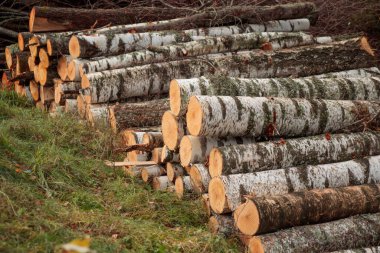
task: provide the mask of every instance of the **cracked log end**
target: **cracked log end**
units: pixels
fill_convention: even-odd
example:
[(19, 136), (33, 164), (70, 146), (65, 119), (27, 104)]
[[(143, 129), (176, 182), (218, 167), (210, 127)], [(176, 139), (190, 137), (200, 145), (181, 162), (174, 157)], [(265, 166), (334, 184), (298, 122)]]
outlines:
[(221, 214), (230, 211), (228, 207), (225, 188), (223, 182), (220, 178), (214, 178), (210, 181), (209, 186), (209, 195), (210, 205), (213, 211), (219, 214)]
[(13, 62), (12, 56), (11, 52), (9, 48), (5, 48), (5, 53), (6, 63), (8, 68), (11, 69)]
[(252, 201), (248, 200), (247, 202), (241, 205), (236, 209), (234, 213), (234, 217), (235, 223), (237, 227), (243, 234), (248, 235), (255, 235), (257, 232), (259, 228), (260, 223), (259, 214), (258, 210), (256, 206)]
[(248, 245), (248, 252), (251, 253), (264, 253), (264, 248), (262, 244), (260, 239), (257, 237), (253, 237), (249, 240)]
[(208, 227), (211, 232), (211, 233), (216, 234), (218, 233), (219, 229), (219, 224), (217, 220), (214, 216), (212, 216), (209, 218)]
[(18, 45), (19, 49), (21, 52), (24, 51), (25, 47), (25, 43), (24, 38), (22, 34), (23, 33), (18, 33), (17, 40), (18, 38)]
[(189, 166), (191, 162), (192, 152), (192, 143), (189, 137), (187, 136), (185, 136), (181, 139), (179, 152), (180, 156), (181, 165), (185, 167), (185, 166)]
[(218, 148), (213, 148), (210, 153), (209, 160), (209, 171), (211, 178), (216, 177), (222, 175), (223, 163), (223, 156), (219, 150)]
[(375, 56), (374, 50), (371, 47), (368, 41), (367, 37), (363, 36), (363, 38), (362, 36), (360, 40), (361, 48), (361, 49), (365, 51), (372, 56)]
[(39, 81), (42, 86), (44, 86), (46, 84), (47, 80), (47, 72), (48, 72), (46, 68), (42, 65), (40, 64), (38, 67), (38, 71)]
[(176, 194), (179, 199), (182, 199), (184, 194), (184, 182), (181, 176), (180, 176), (176, 178), (175, 183), (175, 190)]
[(38, 101), (39, 99), (39, 88), (37, 82), (33, 80), (30, 80), (30, 90), (32, 97), (34, 101)]
[(110, 125), (113, 132), (116, 133), (118, 129), (117, 128), (117, 123), (114, 110), (114, 106), (110, 106), (108, 110), (108, 115), (109, 125)]
[(34, 36), (29, 39), (29, 49), (31, 54), (31, 56), (36, 57), (37, 57), (38, 50), (38, 46), (39, 48), (40, 43), (39, 39), (36, 37)]
[(200, 135), (200, 130), (201, 132), (203, 114), (202, 107), (197, 98), (195, 97), (191, 97), (189, 101), (187, 114), (186, 115), (186, 120), (188, 129), (191, 135), (198, 136)]
[(178, 144), (178, 123), (177, 119), (174, 114), (173, 115), (170, 111), (166, 111), (163, 116), (162, 119), (162, 129), (163, 139), (165, 144), (170, 150), (174, 150), (177, 148)]
[[(76, 75), (76, 65), (75, 61), (71, 61), (68, 65), (67, 69), (68, 73), (67, 77), (68, 77), (69, 80), (73, 81), (75, 79)], [(88, 82), (88, 79), (87, 80)]]
[(46, 50), (42, 48), (39, 51), (40, 66), (41, 65), (43, 66), (41, 67), (48, 68), (50, 64), (49, 61), (49, 56)]
[(30, 71), (34, 71), (34, 68), (36, 65), (35, 61), (35, 57), (31, 56), (29, 56), (28, 59), (28, 63), (29, 69)]
[(193, 190), (197, 193), (202, 193), (206, 191), (208, 189), (204, 189), (203, 183), (202, 182), (202, 178), (200, 173), (197, 167), (196, 166), (192, 166), (189, 173), (191, 180), (193, 188)]
[(175, 116), (179, 116), (181, 108), (181, 97), (179, 85), (177, 79), (176, 81), (175, 79), (170, 82), (169, 95), (170, 107), (171, 111)]
[[(84, 89), (85, 89), (90, 87), (90, 83), (88, 77), (85, 75), (82, 76), (81, 84), (81, 88)], [(75, 66), (74, 64), (74, 68), (75, 70)]]
[(80, 46), (78, 38), (75, 35), (71, 37), (69, 43), (69, 49), (70, 55), (74, 58), (78, 58), (80, 55)]
[(58, 60), (57, 67), (57, 71), (59, 76), (62, 80), (66, 80), (68, 73), (68, 67), (67, 58), (65, 56), (61, 56)]

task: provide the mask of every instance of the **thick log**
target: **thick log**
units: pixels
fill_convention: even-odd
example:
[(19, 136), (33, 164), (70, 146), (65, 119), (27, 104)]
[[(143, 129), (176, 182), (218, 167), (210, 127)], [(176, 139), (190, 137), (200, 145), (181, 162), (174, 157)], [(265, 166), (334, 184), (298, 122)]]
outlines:
[(80, 83), (78, 82), (64, 82), (60, 79), (53, 79), (54, 84), (55, 98), (55, 103), (60, 104), (64, 104), (66, 99), (76, 99), (79, 93), (80, 87)]
[(317, 165), (311, 165), (274, 170), (243, 174), (235, 174), (227, 176), (221, 176), (212, 179), (209, 184), (209, 196), (212, 209), (217, 213), (221, 213), (233, 211), (240, 205), (246, 195), (257, 197), (286, 194), (292, 192), (296, 192), (304, 190), (340, 187), (355, 185), (378, 183), (380, 182), (380, 156), (374, 156), (361, 159), (329, 164)]
[(185, 121), (183, 117), (177, 117), (172, 114), (171, 111), (167, 111), (163, 114), (162, 119), (162, 131), (164, 144), (171, 150), (173, 151), (177, 151), (179, 147), (180, 142), (184, 135), (187, 133)]
[(168, 162), (166, 165), (166, 170), (167, 176), (170, 181), (174, 182), (177, 177), (183, 176), (186, 174), (186, 170), (180, 164), (176, 163), (174, 163)]
[(188, 103), (191, 96), (196, 95), (201, 95), (240, 96), (263, 97), (280, 97), (316, 99), (347, 100), (379, 100), (380, 96), (380, 78), (376, 77), (356, 78), (358, 77), (342, 78), (319, 78), (315, 77), (299, 78), (272, 78), (268, 79), (262, 78), (249, 79), (228, 77), (224, 76), (213, 76), (209, 78), (204, 77), (189, 79), (175, 79), (171, 81), (169, 90), (170, 100), (170, 109), (176, 116), (185, 115)]
[(238, 233), (238, 230), (235, 228), (234, 221), (233, 217), (230, 215), (223, 215), (213, 214), (209, 219), (208, 226), (211, 233), (216, 234), (225, 235), (223, 236), (229, 237), (233, 235)]
[(202, 164), (195, 164), (191, 167), (189, 175), (191, 175), (190, 176), (193, 189), (196, 193), (203, 193), (208, 191), (209, 181), (210, 183), (211, 178), (208, 171), (208, 168)]
[(154, 179), (153, 178), (161, 176), (166, 174), (166, 172), (164, 168), (158, 165), (155, 165), (147, 167), (141, 169), (141, 176), (143, 181), (146, 182), (150, 182)]
[(160, 177), (155, 177), (152, 182), (152, 185), (153, 189), (158, 190), (166, 190), (170, 187), (175, 185), (166, 177), (168, 176), (158, 176)]
[[(197, 36), (210, 36), (214, 37), (257, 32), (295, 32), (309, 29), (310, 24), (308, 19), (297, 19), (293, 20), (287, 20), (271, 21), (260, 24), (249, 24), (238, 26), (226, 26), (184, 30), (180, 32), (170, 31), (138, 33), (133, 33), (127, 32), (132, 28), (117, 27), (113, 27), (97, 30), (97, 34), (93, 34), (89, 35), (85, 34), (76, 35), (72, 37), (69, 43), (69, 47), (70, 55), (74, 57), (87, 58), (103, 55), (116, 55), (148, 48), (173, 44), (181, 42), (186, 42), (191, 41), (192, 37)], [(116, 45), (124, 45), (121, 47)], [(106, 46), (111, 44), (111, 47)]]
[(380, 213), (375, 214), (365, 214), (330, 222), (320, 224), (296, 227), (290, 229), (284, 230), (269, 234), (253, 237), (250, 241), (248, 247), (250, 253), (263, 252), (269, 253), (288, 252), (324, 252), (359, 247), (365, 247), (380, 244)]
[(36, 102), (40, 100), (40, 88), (38, 84), (38, 83), (33, 80), (31, 80), (29, 85), (31, 94), (34, 101)]
[[(115, 133), (123, 129), (135, 127), (157, 126), (161, 123), (162, 116), (165, 111), (169, 109), (169, 103), (168, 99), (158, 99), (149, 101), (136, 103), (122, 103), (109, 107), (109, 116), (110, 124)], [(92, 99), (91, 102), (95, 102)]]
[(182, 166), (189, 166), (195, 163), (203, 163), (208, 161), (208, 157), (210, 153), (213, 148), (231, 145), (246, 144), (250, 144), (255, 142), (255, 138), (246, 138), (236, 137), (224, 138), (217, 139), (219, 138), (212, 138), (203, 136), (199, 136), (185, 135), (181, 140), (179, 147), (179, 151), (181, 163)]
[[(119, 52), (115, 53), (123, 53), (116, 56), (108, 57), (93, 61), (81, 60), (76, 63), (72, 68), (78, 68), (81, 75), (96, 72), (115, 69), (168, 61), (177, 60), (203, 55), (251, 49), (259, 49), (270, 46), (273, 49), (288, 48), (297, 46), (313, 44), (315, 40), (313, 36), (303, 33), (278, 33), (271, 32), (267, 33), (251, 33), (225, 36), (221, 37), (205, 37), (201, 36), (199, 40), (171, 45), (152, 47), (148, 47), (148, 50), (140, 50), (129, 53)], [(116, 50), (123, 50), (120, 47)]]
[[(142, 142), (143, 144), (147, 144), (151, 149), (156, 148), (162, 147), (164, 146), (162, 134), (161, 132), (147, 132), (145, 133), (144, 133)], [(167, 162), (162, 160), (162, 156), (163, 148), (162, 148), (161, 153), (160, 161), (162, 161), (163, 163)]]
[(66, 99), (65, 102), (65, 113), (77, 114), (78, 112), (77, 100), (75, 99)]
[(361, 157), (380, 154), (380, 133), (374, 132), (364, 132), (362, 133), (321, 135), (295, 139), (290, 139), (277, 141), (263, 142), (255, 144), (240, 145), (215, 148), (210, 152), (210, 161), (209, 170), (211, 177), (223, 175), (242, 173), (247, 173), (273, 169), (288, 168), (286, 167), (310, 164), (317, 164), (338, 162)]
[(380, 185), (375, 184), (371, 185), (350, 186), (338, 188), (318, 189), (313, 190), (274, 196), (254, 197), (250, 196), (246, 203), (239, 206), (234, 213), (234, 218), (237, 228), (244, 234), (249, 235), (264, 234), (286, 228), (310, 224), (321, 223), (335, 220), (366, 213), (375, 213), (380, 211)]
[(192, 192), (192, 187), (189, 176), (178, 176), (175, 180), (175, 190), (176, 194), (179, 199), (182, 199), (186, 193), (188, 193)]
[(171, 150), (165, 145), (164, 145), (162, 149), (161, 157), (161, 161), (164, 163), (173, 162), (177, 163), (180, 162), (179, 153), (177, 153)]
[[(167, 93), (169, 89), (170, 80), (174, 78), (190, 78), (199, 77), (206, 74), (227, 74), (232, 77), (259, 78), (298, 76), (306, 76), (354, 68), (373, 66), (374, 62), (373, 52), (369, 47), (366, 38), (362, 38), (330, 43), (332, 44), (282, 50), (270, 52), (252, 51), (248, 52), (240, 51), (235, 54), (218, 55), (209, 55), (205, 58), (189, 59), (134, 67), (86, 74), (82, 78), (82, 88), (90, 88), (91, 101), (96, 103), (119, 100), (125, 98)], [(319, 59), (316, 63), (315, 58)]]
[[(274, 97), (244, 97), (222, 96), (192, 96), (189, 102), (186, 118), (187, 127), (190, 133), (195, 136), (212, 136), (216, 137), (239, 136), (250, 136), (254, 137), (263, 136), (271, 137), (276, 136), (285, 136), (289, 137), (313, 135), (329, 132), (335, 132), (342, 129), (357, 130), (362, 130), (367, 122), (374, 127), (380, 126), (380, 103), (375, 101), (324, 100), (320, 99), (307, 99)], [(380, 81), (378, 86), (380, 89)]]
[(376, 246), (374, 247), (362, 248), (350, 249), (342, 250), (331, 252), (329, 253), (379, 253), (380, 251), (380, 246)]
[(16, 67), (16, 55), (19, 51), (18, 45), (17, 44), (13, 44), (8, 46), (5, 48), (5, 56), (6, 62), (8, 69), (11, 69)]
[(146, 7), (130, 8), (102, 9), (87, 9), (71, 8), (45, 7), (34, 6), (30, 12), (29, 27), (30, 32), (62, 31), (67, 31), (91, 29), (95, 26), (98, 27), (102, 27), (110, 25), (121, 25), (135, 23), (142, 21), (153, 21), (164, 18), (169, 19), (187, 15), (175, 9), (169, 8)]
[(47, 104), (49, 102), (53, 102), (54, 100), (54, 87), (46, 87), (42, 85), (40, 87), (40, 99), (43, 104)]

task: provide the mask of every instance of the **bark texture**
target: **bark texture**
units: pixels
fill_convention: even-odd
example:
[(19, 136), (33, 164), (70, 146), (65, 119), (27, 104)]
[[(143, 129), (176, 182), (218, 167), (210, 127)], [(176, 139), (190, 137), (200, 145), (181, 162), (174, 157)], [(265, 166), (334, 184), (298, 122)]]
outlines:
[(144, 182), (150, 182), (154, 179), (152, 178), (158, 177), (164, 175), (165, 175), (166, 172), (164, 168), (158, 165), (154, 165), (152, 166), (146, 167), (141, 170), (141, 175)]
[(347, 248), (364, 247), (380, 244), (380, 213), (374, 214), (365, 214), (330, 222), (320, 224), (297, 227), (265, 235), (254, 237), (249, 241), (249, 252), (264, 252), (268, 253), (289, 252), (323, 252), (337, 250), (342, 250)]
[(168, 176), (161, 176), (159, 177), (155, 177), (153, 180), (152, 185), (153, 189), (158, 190), (166, 190), (170, 187), (174, 185), (167, 177)]
[(216, 201), (215, 196), (210, 193), (213, 192), (212, 181), (220, 182), (224, 191), (227, 209), (223, 210), (220, 208), (215, 209), (215, 204), (213, 210), (218, 213), (233, 211), (240, 205), (244, 197), (248, 195), (258, 197), (278, 195), (305, 190), (331, 188), (367, 184), (380, 183), (380, 156), (374, 156), (337, 163), (317, 165), (311, 165), (281, 169), (244, 174), (237, 174), (226, 176), (220, 176), (211, 180), (209, 186), (209, 194), (211, 205)]
[[(254, 144), (231, 146), (216, 148), (210, 153), (210, 172), (211, 176), (256, 172), (257, 171), (270, 170), (308, 164), (318, 164), (338, 162), (366, 156), (376, 155), (380, 155), (380, 134), (376, 132), (363, 132), (363, 133), (323, 135), (294, 139), (290, 139), (283, 141), (273, 141)], [(222, 165), (216, 163), (221, 161)]]
[(171, 150), (165, 145), (164, 145), (162, 150), (162, 154), (161, 160), (163, 163), (172, 162), (176, 162), (176, 163), (180, 162), (179, 153), (177, 153)]
[(180, 176), (184, 176), (186, 173), (185, 169), (179, 164), (177, 163), (172, 163), (168, 162), (166, 165), (166, 169), (167, 175), (170, 181), (175, 181), (176, 178)]
[(66, 99), (65, 102), (65, 113), (69, 113), (76, 114), (78, 113), (77, 100), (75, 99)]
[(175, 190), (176, 194), (179, 199), (182, 199), (186, 193), (188, 193), (192, 192), (192, 187), (189, 176), (178, 176), (175, 180)]
[(360, 248), (354, 249), (342, 250), (331, 252), (332, 253), (379, 253), (380, 251), (380, 246), (374, 246), (376, 247)]
[(208, 226), (210, 230), (213, 234), (219, 234), (228, 237), (232, 236), (234, 234), (238, 233), (238, 232), (234, 225), (234, 220), (232, 216), (230, 215), (223, 215), (213, 214), (209, 219)]
[(210, 183), (211, 178), (208, 171), (208, 168), (202, 164), (195, 164), (191, 167), (190, 172), (190, 176), (194, 191), (197, 193), (203, 193), (208, 191), (209, 181)]
[[(91, 100), (98, 103), (118, 100), (130, 97), (134, 97), (166, 93), (169, 91), (169, 83), (172, 78), (190, 78), (199, 77), (206, 74), (227, 74), (232, 77), (259, 78), (297, 76), (306, 76), (354, 68), (366, 67), (374, 65), (373, 58), (368, 52), (363, 50), (361, 44), (361, 39), (352, 39), (352, 40), (337, 42), (327, 45), (323, 45), (293, 49), (281, 50), (272, 52), (240, 51), (235, 54), (218, 55), (209, 55), (205, 58), (190, 59), (140, 66), (129, 68), (105, 71), (87, 74), (82, 77), (82, 88), (90, 87)], [(318, 57), (318, 61), (313, 60)]]
[[(282, 195), (259, 197), (250, 197), (248, 202), (238, 207), (234, 216), (237, 226), (241, 232), (248, 235), (263, 234), (286, 228), (310, 224), (321, 223), (340, 219), (360, 214), (371, 213), (375, 213), (380, 211), (380, 185), (376, 184), (365, 185), (323, 189), (317, 189)], [(252, 218), (257, 214), (259, 218)]]

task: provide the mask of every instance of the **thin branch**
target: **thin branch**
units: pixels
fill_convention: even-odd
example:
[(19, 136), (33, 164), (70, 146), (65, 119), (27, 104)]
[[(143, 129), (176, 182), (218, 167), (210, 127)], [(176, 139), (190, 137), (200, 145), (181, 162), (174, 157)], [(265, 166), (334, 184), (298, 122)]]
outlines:
[(12, 38), (16, 38), (18, 37), (18, 33), (12, 30), (2, 27), (0, 27), (0, 34), (2, 34)]

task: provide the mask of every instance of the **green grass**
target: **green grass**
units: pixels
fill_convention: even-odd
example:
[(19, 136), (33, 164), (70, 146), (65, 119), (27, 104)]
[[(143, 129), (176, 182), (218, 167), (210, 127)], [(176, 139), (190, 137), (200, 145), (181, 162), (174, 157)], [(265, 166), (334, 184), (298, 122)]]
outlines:
[(237, 239), (227, 239), (209, 234), (206, 226), (207, 220), (199, 200), (177, 200), (173, 193), (156, 192), (139, 180), (124, 175), (121, 170), (106, 167), (101, 161), (105, 159), (119, 159), (112, 154), (112, 146), (115, 136), (105, 131), (98, 131), (89, 127), (84, 123), (79, 123), (78, 119), (67, 115), (52, 118), (34, 108), (26, 101), (17, 97), (14, 93), (0, 92), (0, 252), (53, 252), (60, 244), (89, 235), (92, 239), (90, 247), (98, 252), (239, 252)]

